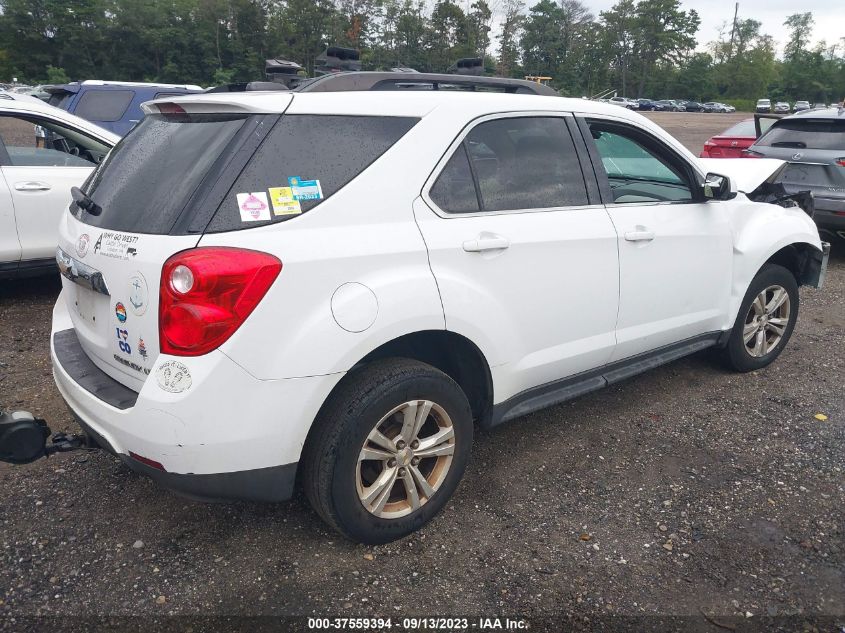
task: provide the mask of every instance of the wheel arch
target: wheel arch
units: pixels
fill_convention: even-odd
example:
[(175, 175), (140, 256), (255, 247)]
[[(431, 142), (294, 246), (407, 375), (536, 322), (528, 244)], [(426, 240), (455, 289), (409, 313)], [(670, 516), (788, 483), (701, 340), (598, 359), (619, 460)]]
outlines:
[(823, 256), (823, 252), (814, 245), (807, 242), (794, 242), (781, 248), (768, 257), (763, 264), (778, 264), (789, 270), (795, 277), (799, 286), (810, 286), (815, 287), (819, 286)]
[(382, 344), (364, 357), (354, 366), (353, 370), (375, 360), (393, 357), (407, 358), (429, 364), (443, 372), (455, 381), (465, 393), (470, 404), (474, 420), (483, 425), (492, 416), (493, 392), (492, 375), (486, 357), (476, 344), (464, 336), (448, 330), (425, 330), (404, 335)]

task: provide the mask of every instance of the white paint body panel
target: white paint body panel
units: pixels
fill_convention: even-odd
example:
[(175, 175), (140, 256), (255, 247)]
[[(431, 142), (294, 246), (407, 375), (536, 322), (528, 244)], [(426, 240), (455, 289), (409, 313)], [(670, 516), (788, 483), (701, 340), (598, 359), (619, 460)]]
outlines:
[[(620, 273), (620, 297), (619, 316), (616, 324), (617, 344), (611, 360), (620, 360), (704, 333), (721, 330), (726, 320), (732, 273), (732, 227), (727, 204), (721, 203), (691, 203), (687, 204), (642, 204), (610, 205), (609, 212), (618, 233)], [(643, 230), (654, 235), (651, 241), (627, 241), (625, 234)]]
[(735, 185), (737, 190), (747, 194), (751, 193), (772, 175), (776, 171), (784, 165), (784, 161), (766, 158), (753, 159), (743, 158), (728, 158), (724, 159), (704, 158), (699, 158), (698, 161), (706, 172), (729, 176)]

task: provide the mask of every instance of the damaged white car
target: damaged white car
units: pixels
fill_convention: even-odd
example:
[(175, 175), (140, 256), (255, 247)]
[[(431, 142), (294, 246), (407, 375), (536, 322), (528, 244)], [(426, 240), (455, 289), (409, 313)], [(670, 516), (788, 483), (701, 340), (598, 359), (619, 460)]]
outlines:
[[(52, 354), (56, 383), (89, 439), (163, 485), (194, 497), (285, 500), (299, 484), (326, 522), (353, 539), (370, 543), (391, 541), (421, 527), (445, 505), (465, 471), (476, 425), (487, 428), (580, 395), (705, 348), (718, 347), (727, 365), (742, 372), (766, 367), (784, 350), (797, 320), (800, 285), (821, 286), (829, 252), (812, 222), (812, 197), (783, 196), (770, 181), (779, 161), (719, 160), (711, 168), (640, 114), (595, 102), (531, 95), (435, 91), (375, 91), (354, 92), (219, 94), (186, 97), (148, 104), (148, 115), (86, 182), (61, 222), (59, 261), (65, 277), (53, 317)], [(549, 447), (549, 459), (560, 459), (560, 447)]]

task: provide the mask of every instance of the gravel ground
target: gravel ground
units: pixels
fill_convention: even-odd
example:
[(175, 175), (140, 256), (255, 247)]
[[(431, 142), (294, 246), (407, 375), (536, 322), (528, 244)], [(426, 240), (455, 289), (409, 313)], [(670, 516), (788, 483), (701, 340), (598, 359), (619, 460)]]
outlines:
[[(92, 630), (91, 617), (156, 616), (158, 628), (177, 630), (222, 630), (228, 621), (169, 619), (163, 616), (303, 616), (366, 615), (399, 618), (412, 615), (524, 616), (535, 630), (562, 630), (564, 623), (580, 629), (650, 630), (804, 630), (803, 618), (821, 617), (814, 630), (840, 630), (845, 624), (845, 458), (842, 451), (845, 438), (845, 247), (833, 255), (824, 290), (802, 289), (800, 318), (793, 338), (779, 360), (767, 370), (741, 375), (724, 372), (707, 353), (689, 357), (600, 392), (524, 418), (476, 438), (472, 462), (455, 497), (440, 516), (416, 534), (388, 546), (366, 547), (349, 543), (327, 529), (301, 500), (279, 505), (194, 503), (165, 492), (104, 453), (59, 455), (24, 467), (0, 466), (0, 630)], [(76, 431), (52, 382), (48, 352), (50, 310), (60, 286), (53, 278), (0, 284), (0, 401), (6, 408), (27, 408), (51, 421), (54, 430)], [(692, 147), (732, 123), (729, 115), (674, 115), (659, 121)], [(110, 630), (153, 630), (148, 620), (118, 620)], [(282, 625), (276, 620), (254, 620), (248, 629)]]

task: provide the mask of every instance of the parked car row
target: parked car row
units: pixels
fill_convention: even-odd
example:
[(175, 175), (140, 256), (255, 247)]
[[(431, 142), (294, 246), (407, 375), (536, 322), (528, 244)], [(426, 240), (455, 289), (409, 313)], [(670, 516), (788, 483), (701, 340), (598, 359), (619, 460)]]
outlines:
[(763, 98), (757, 101), (755, 108), (756, 113), (779, 113), (783, 114), (792, 112), (794, 113), (806, 110), (832, 107), (838, 107), (839, 104), (834, 103), (829, 105), (825, 103), (817, 102), (811, 105), (810, 101), (802, 100), (795, 101), (792, 105), (786, 101), (776, 101), (773, 106), (771, 99)]
[(648, 111), (696, 112), (719, 113), (735, 112), (735, 106), (718, 102), (709, 102), (703, 103), (690, 100), (654, 100), (646, 98), (632, 99), (617, 96), (607, 99), (600, 99), (599, 101), (621, 106), (631, 110)]

